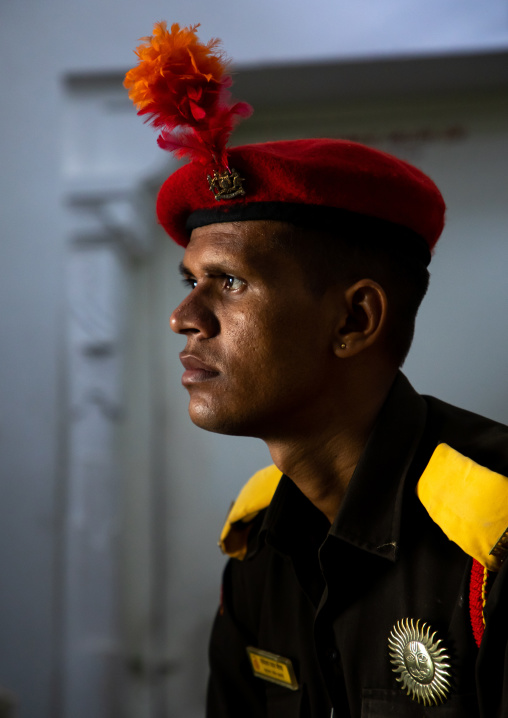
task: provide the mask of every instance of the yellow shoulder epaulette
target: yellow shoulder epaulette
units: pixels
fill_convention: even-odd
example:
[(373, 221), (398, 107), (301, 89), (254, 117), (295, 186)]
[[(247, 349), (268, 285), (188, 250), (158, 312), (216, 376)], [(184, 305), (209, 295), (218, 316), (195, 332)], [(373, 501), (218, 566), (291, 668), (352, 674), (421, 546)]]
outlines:
[(508, 553), (508, 478), (486, 468), (459, 453), (443, 442), (437, 446), (417, 486), (417, 495), (434, 522), (438, 524), (448, 538), (456, 543), (465, 552), (477, 560), (489, 570), (498, 571)]
[(246, 554), (249, 525), (258, 513), (269, 505), (283, 473), (275, 465), (271, 465), (259, 471), (251, 477), (242, 489), (236, 500), (232, 505), (220, 537), (219, 546), (223, 552), (234, 558), (243, 559)]
[[(450, 540), (454, 541), (464, 551), (490, 570), (497, 572), (508, 554), (508, 478), (486, 468), (459, 453), (446, 444), (440, 444), (435, 450), (417, 485), (417, 495), (433, 521), (437, 523)], [(242, 559), (246, 552), (249, 525), (258, 513), (269, 505), (282, 475), (279, 469), (273, 465), (256, 472), (245, 485), (231, 508), (221, 534), (219, 545), (223, 552), (234, 558)]]

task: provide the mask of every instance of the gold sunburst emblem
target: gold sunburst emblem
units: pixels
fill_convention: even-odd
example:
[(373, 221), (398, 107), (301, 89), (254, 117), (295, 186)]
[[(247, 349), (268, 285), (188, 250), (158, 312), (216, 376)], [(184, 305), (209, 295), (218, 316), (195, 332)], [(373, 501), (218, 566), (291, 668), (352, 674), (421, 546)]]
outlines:
[(394, 673), (399, 674), (396, 679), (411, 698), (426, 705), (438, 705), (448, 698), (450, 687), (449, 657), (441, 645), (442, 641), (436, 638), (436, 632), (431, 634), (431, 629), (428, 624), (406, 618), (397, 622), (393, 628), (388, 639), (390, 658)]

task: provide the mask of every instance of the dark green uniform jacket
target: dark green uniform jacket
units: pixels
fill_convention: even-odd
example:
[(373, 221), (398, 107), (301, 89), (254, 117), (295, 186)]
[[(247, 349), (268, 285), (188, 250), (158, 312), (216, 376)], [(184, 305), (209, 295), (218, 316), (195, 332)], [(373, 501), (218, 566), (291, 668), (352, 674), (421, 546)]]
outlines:
[[(505, 477), (508, 473), (508, 428), (415, 392), (404, 377), (399, 374), (353, 476), (338, 515), (332, 527), (286, 476), (282, 477), (270, 505), (252, 520), (245, 560), (229, 559), (224, 576), (222, 605), (215, 622), (210, 645), (211, 670), (207, 718), (384, 718), (388, 717), (493, 718), (508, 717), (508, 560), (493, 577), (485, 609), (485, 630), (479, 650), (474, 640), (470, 622), (469, 595), (472, 558), (447, 536), (430, 517), (414, 490), (437, 445), (442, 443)], [(446, 702), (428, 707), (419, 702), (401, 684), (390, 660), (388, 638), (394, 626), (404, 618), (427, 623), (445, 648), (451, 689)], [(255, 676), (246, 648), (253, 647), (290, 660), (298, 686), (296, 690)]]

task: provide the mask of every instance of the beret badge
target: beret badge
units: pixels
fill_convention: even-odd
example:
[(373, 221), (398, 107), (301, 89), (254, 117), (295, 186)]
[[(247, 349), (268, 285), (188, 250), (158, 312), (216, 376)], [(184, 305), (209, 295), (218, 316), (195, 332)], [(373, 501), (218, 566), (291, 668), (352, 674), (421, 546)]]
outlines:
[(215, 199), (219, 201), (223, 199), (231, 199), (245, 195), (242, 183), (243, 179), (235, 169), (222, 171), (214, 170), (213, 175), (207, 175), (210, 190), (214, 193)]

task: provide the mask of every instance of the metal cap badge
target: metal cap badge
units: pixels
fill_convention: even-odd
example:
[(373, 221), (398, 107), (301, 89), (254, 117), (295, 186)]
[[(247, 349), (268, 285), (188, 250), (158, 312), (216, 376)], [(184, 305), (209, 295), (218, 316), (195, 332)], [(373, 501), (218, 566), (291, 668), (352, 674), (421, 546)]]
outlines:
[(436, 632), (430, 633), (431, 629), (428, 624), (406, 618), (397, 622), (389, 635), (388, 643), (393, 672), (399, 674), (396, 679), (411, 698), (426, 705), (438, 705), (448, 698), (450, 687), (449, 657), (441, 645), (442, 641), (436, 638)]
[(221, 172), (214, 170), (213, 175), (207, 175), (210, 190), (213, 192), (216, 200), (230, 199), (245, 195), (245, 192), (242, 183), (243, 179), (234, 168)]

